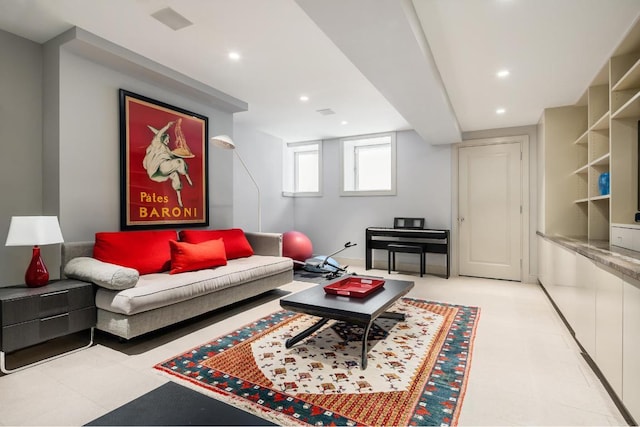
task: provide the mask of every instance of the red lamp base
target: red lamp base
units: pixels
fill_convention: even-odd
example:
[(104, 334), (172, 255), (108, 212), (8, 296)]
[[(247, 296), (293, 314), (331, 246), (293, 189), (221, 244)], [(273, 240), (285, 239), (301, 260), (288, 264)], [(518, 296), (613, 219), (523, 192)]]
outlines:
[(49, 280), (49, 274), (47, 269), (40, 255), (40, 249), (37, 245), (33, 247), (33, 255), (31, 261), (27, 270), (25, 274), (25, 284), (29, 287), (39, 287), (43, 286), (47, 284)]

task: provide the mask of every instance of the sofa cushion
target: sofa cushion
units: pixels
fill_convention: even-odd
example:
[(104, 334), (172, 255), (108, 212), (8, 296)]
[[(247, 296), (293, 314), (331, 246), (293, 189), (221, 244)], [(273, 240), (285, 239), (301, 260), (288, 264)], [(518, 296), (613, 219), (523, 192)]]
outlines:
[(135, 287), (120, 291), (115, 291), (102, 288), (98, 288), (96, 295), (96, 306), (100, 309), (115, 313), (127, 315), (132, 315), (184, 301), (224, 289), (238, 286), (241, 290), (243, 285), (250, 286), (250, 282), (292, 270), (293, 264), (291, 258), (255, 255), (250, 257), (229, 260), (227, 265), (218, 267), (214, 269), (206, 269), (171, 275), (166, 272), (142, 275)]
[(214, 230), (184, 230), (180, 231), (180, 240), (189, 243), (200, 243), (209, 240), (222, 238), (225, 245), (226, 256), (228, 260), (233, 259), (252, 256), (254, 252), (245, 235), (242, 229), (234, 228), (236, 229)]
[(69, 261), (64, 268), (64, 273), (67, 277), (90, 282), (108, 289), (117, 290), (127, 289), (135, 286), (139, 278), (139, 272), (134, 269), (104, 262), (98, 260), (90, 257), (76, 257)]
[(224, 241), (220, 238), (195, 244), (184, 242), (170, 241), (171, 255), (171, 267), (170, 274), (175, 274), (190, 271), (192, 271), (215, 267), (228, 264), (225, 252)]
[(170, 230), (162, 231), (135, 231), (113, 232), (96, 232), (93, 253), (93, 257), (101, 261), (135, 269), (141, 274), (145, 274), (168, 271), (170, 267), (171, 255), (169, 241), (177, 239), (176, 231)]

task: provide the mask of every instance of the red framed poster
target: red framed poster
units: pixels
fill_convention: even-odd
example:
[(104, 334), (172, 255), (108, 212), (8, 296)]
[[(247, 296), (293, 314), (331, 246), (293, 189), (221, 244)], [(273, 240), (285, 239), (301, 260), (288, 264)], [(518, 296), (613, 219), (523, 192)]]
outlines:
[(120, 89), (121, 194), (121, 229), (136, 229), (207, 226), (209, 222), (208, 209), (208, 117)]

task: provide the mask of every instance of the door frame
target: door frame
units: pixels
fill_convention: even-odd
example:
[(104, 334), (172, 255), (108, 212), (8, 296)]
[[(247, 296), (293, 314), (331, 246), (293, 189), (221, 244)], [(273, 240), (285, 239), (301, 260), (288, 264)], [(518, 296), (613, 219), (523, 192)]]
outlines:
[(521, 170), (521, 195), (522, 199), (521, 234), (521, 248), (522, 264), (520, 282), (525, 283), (535, 283), (536, 275), (530, 273), (530, 194), (530, 166), (529, 135), (522, 135), (508, 136), (466, 140), (460, 143), (454, 144), (452, 152), (452, 215), (451, 222), (452, 226), (451, 235), (452, 241), (456, 243), (451, 247), (452, 274), (459, 275), (459, 247), (460, 243), (459, 224), (459, 149), (465, 147), (519, 143), (522, 155)]

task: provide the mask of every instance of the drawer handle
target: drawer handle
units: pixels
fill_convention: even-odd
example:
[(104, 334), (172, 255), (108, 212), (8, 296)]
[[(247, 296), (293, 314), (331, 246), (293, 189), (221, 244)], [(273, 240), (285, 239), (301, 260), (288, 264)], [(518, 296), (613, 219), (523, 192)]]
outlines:
[(40, 295), (41, 298), (55, 295), (65, 294), (69, 292), (68, 290), (60, 290), (62, 291), (57, 291), (44, 294)]
[(69, 315), (69, 313), (65, 313), (61, 314), (47, 317), (45, 318), (41, 318), (40, 321), (41, 322), (47, 321), (58, 318), (65, 317), (65, 316), (68, 317)]

